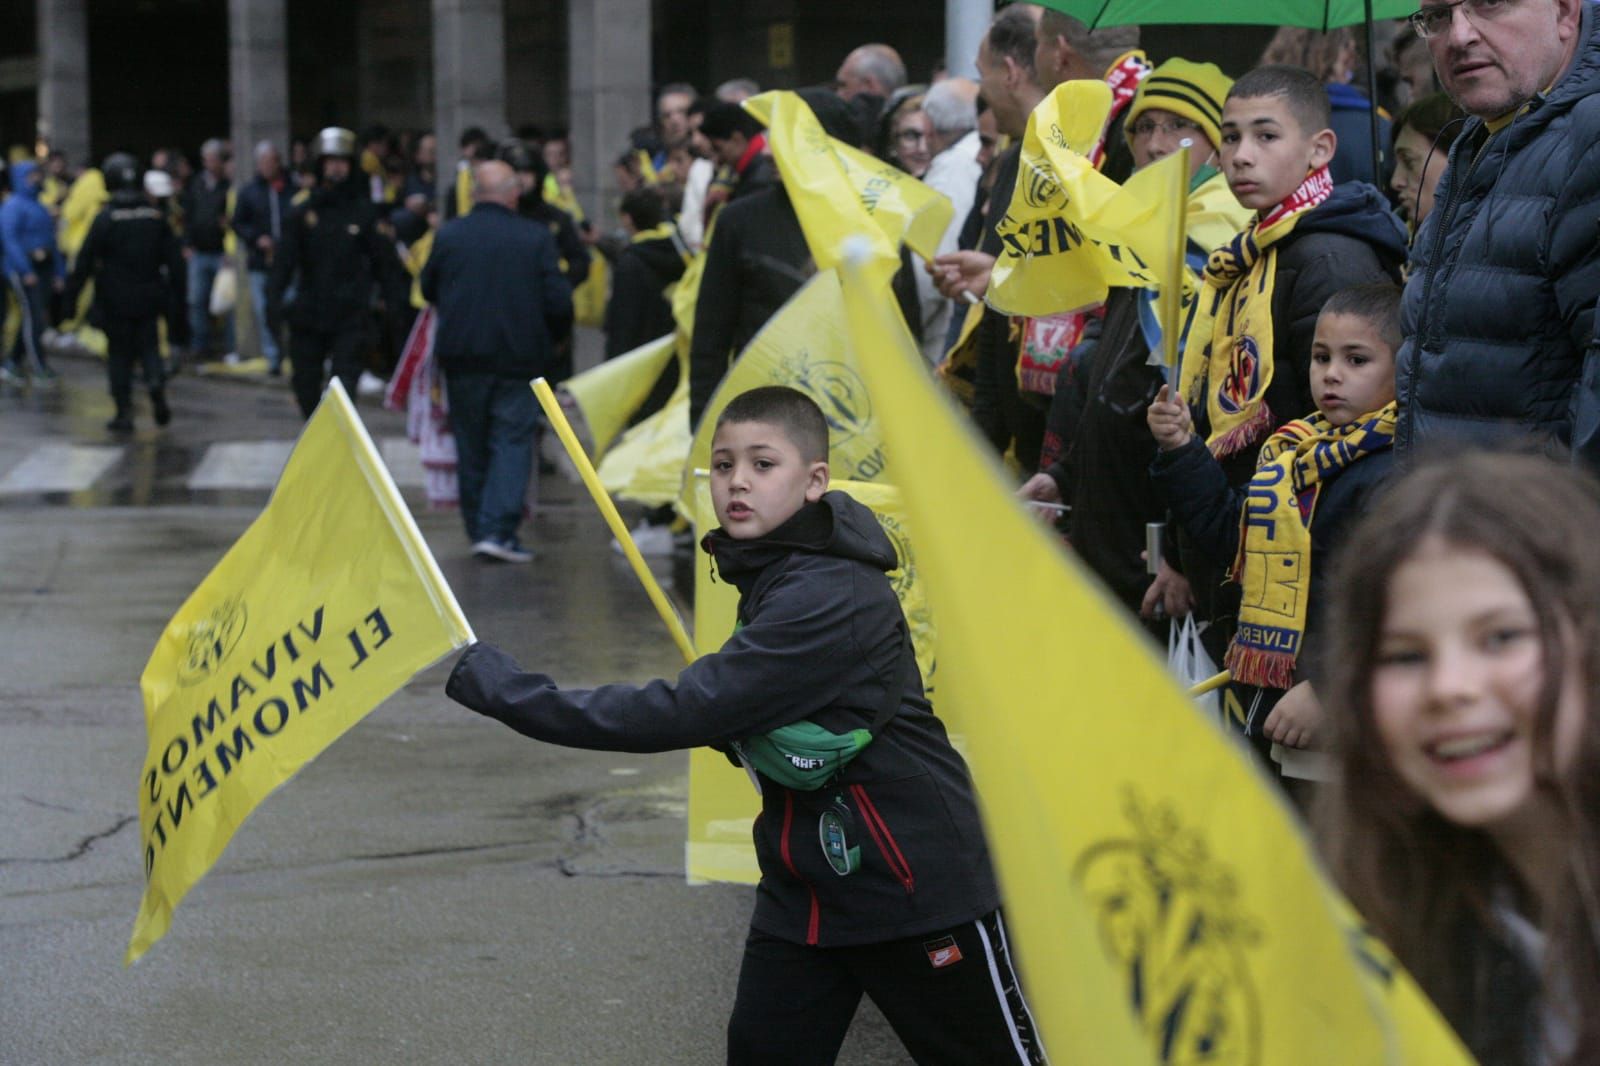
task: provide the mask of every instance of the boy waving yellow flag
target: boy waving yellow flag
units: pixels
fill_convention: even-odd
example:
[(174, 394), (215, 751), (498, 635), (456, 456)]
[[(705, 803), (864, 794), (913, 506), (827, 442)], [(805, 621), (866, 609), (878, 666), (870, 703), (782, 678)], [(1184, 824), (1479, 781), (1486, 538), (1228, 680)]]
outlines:
[(234, 832), (256, 805), (421, 669), (473, 639), (472, 632), (341, 385), (335, 380), (300, 437), (267, 506), (168, 623), (140, 679), (150, 742), (138, 786), (145, 892), (125, 960), (132, 963), (169, 929), (174, 908), (215, 862)]

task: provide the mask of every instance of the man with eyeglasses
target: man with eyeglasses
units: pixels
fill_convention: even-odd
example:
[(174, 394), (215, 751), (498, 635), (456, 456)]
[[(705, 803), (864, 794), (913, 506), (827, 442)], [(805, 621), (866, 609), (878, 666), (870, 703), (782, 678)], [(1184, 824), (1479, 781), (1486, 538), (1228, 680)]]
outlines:
[(1442, 86), (1470, 117), (1454, 144), (1433, 210), (1416, 236), (1404, 307), (1405, 340), (1398, 357), (1399, 422), (1396, 443), (1402, 457), (1453, 445), (1508, 446), (1531, 437), (1553, 452), (1570, 447), (1575, 458), (1600, 470), (1600, 353), (1591, 347), (1600, 272), (1600, 24), (1588, 0), (1452, 0), (1424, 3), (1410, 21), (1429, 49)]

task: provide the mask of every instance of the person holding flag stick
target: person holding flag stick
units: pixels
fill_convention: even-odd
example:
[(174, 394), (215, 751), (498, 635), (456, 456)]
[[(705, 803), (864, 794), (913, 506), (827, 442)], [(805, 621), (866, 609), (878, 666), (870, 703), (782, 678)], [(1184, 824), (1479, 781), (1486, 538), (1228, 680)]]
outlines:
[[(733, 752), (756, 772), (764, 808), (753, 829), (761, 877), (727, 1038), (729, 1063), (832, 1063), (863, 993), (873, 998), (918, 1063), (1037, 1063), (1045, 1061), (1011, 959), (971, 779), (925, 696), (908, 627), (886, 573), (898, 565), (897, 553), (870, 510), (842, 491), (829, 491), (828, 425), (817, 403), (793, 388), (771, 385), (741, 393), (718, 416), (711, 457), (711, 497), (720, 526), (703, 540), (722, 578), (740, 589), (738, 627), (719, 651), (696, 658), (675, 680), (564, 691), (548, 675), (522, 672), (503, 650), (477, 643), (459, 659), (445, 687), (449, 697), (532, 738), (582, 748), (644, 752), (711, 745)], [(546, 387), (540, 397), (576, 461), (581, 455)], [(592, 477), (585, 479), (626, 550), (627, 533)], [(684, 638), (664, 602), (656, 603), (681, 645)]]

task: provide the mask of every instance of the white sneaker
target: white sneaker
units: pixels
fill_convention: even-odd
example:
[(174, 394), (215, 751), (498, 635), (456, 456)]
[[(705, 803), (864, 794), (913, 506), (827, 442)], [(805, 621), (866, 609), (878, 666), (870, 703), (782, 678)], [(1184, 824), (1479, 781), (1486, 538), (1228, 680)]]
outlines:
[(357, 388), (357, 394), (361, 396), (369, 396), (382, 394), (387, 389), (387, 382), (368, 371), (363, 371), (358, 381)]
[(490, 558), (509, 563), (528, 563), (534, 558), (533, 553), (523, 547), (515, 537), (504, 541), (491, 537), (479, 541), (473, 545), (471, 550), (475, 556)]
[[(650, 525), (642, 520), (631, 532), (631, 536), (640, 553), (649, 556), (665, 556), (673, 553), (673, 536), (669, 526), (661, 525)], [(617, 554), (625, 554), (621, 543), (613, 537), (612, 548)]]
[(238, 352), (229, 352), (222, 356), (221, 362), (229, 366), (236, 366), (240, 364), (242, 359)]

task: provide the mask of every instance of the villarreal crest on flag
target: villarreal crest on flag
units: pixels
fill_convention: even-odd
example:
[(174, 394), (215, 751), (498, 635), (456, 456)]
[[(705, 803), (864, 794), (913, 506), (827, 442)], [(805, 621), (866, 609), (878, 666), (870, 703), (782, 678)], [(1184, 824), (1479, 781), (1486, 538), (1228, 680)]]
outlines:
[(140, 678), (149, 740), (138, 791), (145, 892), (125, 960), (131, 964), (168, 931), (175, 906), (220, 856), (232, 835), (257, 804), (419, 671), (473, 638), (470, 628), (343, 389), (336, 379), (301, 435), (267, 506), (167, 624)]

